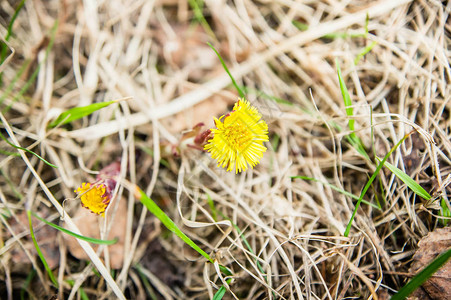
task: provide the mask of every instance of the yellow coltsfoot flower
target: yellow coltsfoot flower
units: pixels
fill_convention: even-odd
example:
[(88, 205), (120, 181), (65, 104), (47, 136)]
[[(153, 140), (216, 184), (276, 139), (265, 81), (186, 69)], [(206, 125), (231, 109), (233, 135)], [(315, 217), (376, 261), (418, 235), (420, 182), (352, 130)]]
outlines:
[(251, 105), (248, 100), (241, 98), (235, 104), (231, 113), (214, 120), (217, 129), (211, 129), (212, 137), (204, 147), (204, 149), (211, 153), (212, 157), (218, 161), (218, 167), (227, 167), (227, 171), (231, 171), (235, 167), (236, 173), (245, 171), (249, 165), (253, 167), (258, 164), (264, 153), (267, 149), (262, 143), (268, 140), (268, 127), (265, 121), (261, 117), (261, 115), (256, 108)]
[(108, 206), (111, 199), (110, 195), (107, 191), (107, 187), (103, 184), (92, 185), (89, 183), (82, 183), (82, 185), (77, 189), (73, 192), (77, 192), (81, 200), (81, 205), (86, 208), (92, 211), (93, 213), (104, 216), (105, 211)]

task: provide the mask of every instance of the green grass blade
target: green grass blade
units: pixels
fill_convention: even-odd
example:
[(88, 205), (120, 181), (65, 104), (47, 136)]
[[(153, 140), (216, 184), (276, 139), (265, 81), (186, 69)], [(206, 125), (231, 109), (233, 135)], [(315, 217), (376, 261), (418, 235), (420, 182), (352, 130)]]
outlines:
[[(360, 198), (355, 195), (337, 187), (327, 182), (324, 182), (315, 178), (304, 176), (298, 175), (300, 176), (290, 176), (290, 178), (295, 179), (300, 179), (307, 180), (311, 181), (318, 182), (329, 187), (334, 190), (347, 196), (355, 200), (360, 200), (358, 199)], [(381, 208), (376, 205), (372, 203), (362, 199), (361, 201), (366, 204), (376, 209), (381, 210)]]
[[(221, 212), (218, 213), (225, 219), (229, 221), (236, 230), (239, 236), (245, 245), (248, 249), (248, 251), (254, 255), (256, 255), (251, 246), (244, 235), (244, 234), (240, 229), (231, 219), (226, 216)], [(260, 271), (266, 279), (266, 274), (258, 259), (255, 259), (256, 264)]]
[[(78, 291), (81, 299), (84, 300), (89, 300), (89, 297), (88, 296), (82, 287), (79, 287)], [(65, 280), (72, 288), (74, 285), (74, 281), (72, 280)]]
[(369, 160), (369, 157), (364, 146), (363, 147), (363, 143), (361, 140), (355, 133), (356, 132), (352, 132), (350, 135), (346, 136), (346, 138), (353, 147), (361, 154), (366, 158)]
[[(362, 50), (357, 56), (354, 61), (354, 64), (357, 65), (357, 64), (361, 59), (365, 55), (372, 50), (372, 48), (378, 43), (374, 41), (373, 42)], [(364, 36), (366, 39), (369, 33), (368, 24), (369, 26), (369, 15), (368, 12), (366, 16), (365, 27), (365, 32)]]
[[(209, 262), (214, 263), (214, 260), (204, 251), (179, 229), (177, 225), (159, 208), (157, 204), (140, 189), (136, 188), (138, 193), (135, 197), (139, 198), (142, 203), (147, 207), (149, 211), (157, 217), (167, 228), (200, 254), (206, 258)], [(215, 295), (214, 299), (221, 299), (225, 293), (226, 289), (222, 286)], [(219, 267), (221, 271), (229, 277), (232, 273), (225, 267), (220, 265)], [(222, 292), (218, 294), (219, 290)], [(218, 298), (215, 296), (218, 295)]]
[(79, 291), (80, 297), (83, 300), (89, 300), (89, 297), (88, 296), (82, 287), (80, 287), (78, 291)]
[(214, 300), (221, 300), (225, 294), (227, 290), (226, 289), (224, 286), (221, 286), (215, 294), (213, 298), (211, 299)]
[[(5, 36), (5, 41), (9, 41), (9, 40), (12, 35), (12, 31), (14, 23), (19, 13), (23, 7), (26, 0), (22, 0), (18, 5), (8, 25), (7, 32)], [(0, 64), (2, 64), (6, 58), (6, 54), (8, 46), (7, 47), (6, 43), (2, 43), (1, 45), (0, 60)]]
[(368, 25), (369, 27), (369, 15), (368, 11), (366, 15), (365, 26), (365, 36), (366, 38), (369, 32)]
[(326, 34), (320, 38), (334, 39), (341, 38), (341, 39), (352, 38), (366, 37), (366, 33), (343, 33), (337, 32), (339, 33), (334, 33)]
[[(379, 208), (382, 208), (383, 205), (385, 205), (385, 193), (383, 185), (381, 178), (379, 178), (379, 185), (381, 193), (381, 197), (378, 196), (378, 194), (374, 188), (374, 192), (375, 200)], [(376, 149), (374, 139), (374, 135), (373, 116), (373, 109), (370, 105), (370, 132), (371, 148), (373, 151), (373, 156), (376, 157)]]
[(277, 103), (291, 106), (295, 105), (293, 103), (287, 100), (273, 96), (267, 94), (262, 91), (256, 89), (250, 88), (244, 86), (240, 86), (240, 89), (244, 92), (242, 93), (251, 94), (249, 93), (255, 94), (259, 97), (271, 100)]
[(48, 274), (50, 279), (54, 285), (54, 286), (58, 288), (58, 283), (51, 270), (36, 240), (33, 229), (31, 215), (31, 211), (27, 209), (27, 214), (29, 222), (30, 234), (33, 241), (33, 243), (38, 254)]
[(377, 45), (377, 42), (375, 41), (373, 41), (370, 45), (366, 46), (356, 57), (354, 61), (354, 65), (357, 65), (360, 60), (368, 53)]
[[(447, 204), (447, 201), (443, 198), (442, 197), (440, 205), (441, 207), (440, 213), (442, 217), (449, 218), (451, 218), (451, 212)], [(448, 224), (449, 220), (450, 219), (441, 219), (442, 224), (445, 226)]]
[(155, 300), (159, 299), (158, 298), (153, 289), (150, 283), (145, 275), (142, 271), (142, 267), (143, 268), (140, 264), (136, 264), (135, 267), (141, 280), (146, 291), (150, 299)]
[(85, 106), (72, 108), (62, 113), (52, 122), (49, 125), (50, 128), (56, 127), (58, 125), (64, 125), (84, 117), (98, 110), (118, 102), (118, 100), (114, 100), (110, 101), (97, 103), (95, 103)]
[(344, 237), (348, 237), (351, 227), (357, 211), (361, 202), (362, 202), (364, 196), (374, 180), (380, 171), (385, 162), (392, 153), (398, 148), (400, 144), (404, 142), (407, 137), (413, 132), (407, 134), (393, 147), (390, 150), (384, 157), (380, 163), (378, 165), (375, 171), (367, 183), (362, 191), (358, 200), (356, 204), (355, 203), (355, 208), (350, 219), (344, 233)]
[[(256, 256), (256, 255), (251, 246), (244, 235), (244, 234), (239, 228), (231, 219), (227, 217), (221, 212), (219, 212), (219, 213), (224, 219), (229, 220), (234, 227), (236, 229), (239, 236), (245, 245), (248, 249), (249, 252)], [(214, 296), (213, 299), (222, 299), (226, 291), (225, 287), (223, 285), (217, 292)], [(267, 276), (265, 272), (258, 259), (256, 258), (255, 257), (255, 262), (258, 268), (265, 279), (266, 280), (267, 280)], [(227, 284), (231, 282), (231, 280), (227, 280)], [(274, 297), (274, 292), (273, 295)]]
[[(339, 81), (340, 88), (342, 96), (345, 106), (346, 113), (349, 118), (348, 126), (351, 131), (355, 131), (355, 121), (353, 118), (353, 114), (352, 101), (348, 90), (343, 79), (340, 66), (339, 67), (338, 59), (336, 59), (337, 72)], [(346, 137), (353, 147), (357, 149), (357, 151), (368, 159), (369, 159), (368, 155), (362, 142), (360, 138), (353, 132), (348, 136)]]
[(206, 196), (207, 194), (207, 202), (209, 206), (212, 213), (212, 217), (215, 222), (217, 222), (217, 212), (216, 208), (214, 204), (214, 202), (209, 194), (207, 192)]
[(333, 185), (327, 182), (324, 182), (315, 178), (310, 177), (306, 176), (299, 175), (297, 176), (290, 176), (290, 178), (295, 179), (301, 179), (311, 181), (318, 182), (324, 185), (326, 185), (333, 189), (334, 190), (343, 194), (356, 200), (360, 199), (359, 198), (353, 194), (348, 192)]
[(11, 94), (14, 89), (15, 84), (27, 69), (31, 61), (28, 58), (22, 65), (13, 78), (10, 83), (5, 89), (1, 95), (0, 98), (0, 104), (2, 104), (5, 99)]
[(364, 33), (341, 33), (339, 32), (327, 34), (321, 37), (322, 38), (335, 39), (340, 38), (344, 39), (349, 38), (366, 38), (368, 34), (369, 15), (367, 13), (364, 28)]
[(194, 15), (197, 20), (201, 25), (209, 36), (216, 41), (217, 41), (217, 39), (213, 31), (204, 16), (202, 10), (203, 6), (203, 2), (199, 1), (200, 5), (198, 4), (198, 0), (190, 0), (188, 1), (194, 13)]
[(11, 146), (17, 149), (19, 149), (29, 153), (35, 156), (45, 163), (46, 164), (54, 168), (58, 168), (57, 166), (52, 164), (46, 160), (36, 153), (26, 148), (21, 147), (14, 144), (9, 141), (8, 140), (0, 131), (0, 138), (6, 142)]
[[(343, 38), (341, 39), (350, 38), (357, 38), (361, 37), (366, 38), (368, 34), (369, 15), (367, 14), (364, 27), (365, 32), (363, 33), (351, 33), (335, 32), (323, 35), (321, 38), (332, 39)], [(292, 23), (297, 29), (301, 31), (305, 31), (309, 29), (309, 26), (305, 23), (300, 22), (293, 19)]]
[(277, 152), (278, 147), (280, 143), (280, 135), (276, 134), (274, 134), (273, 139), (272, 137), (270, 144), (271, 142), (271, 145), (275, 152), (276, 150)]
[(430, 277), (443, 265), (448, 261), (451, 256), (451, 248), (435, 259), (425, 268), (416, 275), (402, 288), (390, 299), (393, 300), (401, 300), (407, 297), (415, 290), (419, 287)]
[(83, 236), (75, 233), (57, 225), (44, 219), (40, 217), (35, 213), (31, 212), (32, 215), (41, 221), (50, 226), (64, 233), (84, 241), (96, 244), (105, 245), (111, 245), (116, 243), (118, 239), (110, 240), (104, 240), (93, 238)]
[[(321, 38), (330, 39), (337, 39), (339, 38), (344, 39), (349, 38), (366, 37), (368, 33), (356, 33), (336, 32), (332, 32), (321, 36)], [(301, 31), (305, 31), (309, 29), (309, 26), (306, 24), (295, 20), (291, 22), (297, 29)]]
[[(251, 253), (255, 255), (255, 253), (247, 240), (244, 235), (236, 224), (229, 218), (225, 216), (222, 212), (218, 212), (210, 195), (207, 192), (207, 201), (209, 205), (212, 212), (213, 219), (217, 222), (217, 214), (220, 214), (224, 219), (229, 220), (234, 227), (237, 231), (244, 244), (245, 244), (249, 251)], [(224, 289), (223, 290), (219, 289), (213, 298), (218, 297), (217, 299), (222, 299), (223, 294), (224, 296), (225, 290), (224, 292), (222, 291), (226, 289), (224, 287), (220, 287)], [(259, 259), (255, 259), (257, 265), (260, 271), (264, 276), (266, 279), (266, 275), (263, 268), (258, 260)]]
[[(154, 156), (154, 154), (153, 149), (150, 148), (142, 145), (138, 145), (139, 149), (143, 150), (145, 153), (152, 157)], [(170, 165), (168, 161), (162, 158), (160, 158), (160, 164), (161, 164), (169, 169), (170, 167)]]
[(293, 19), (292, 23), (297, 29), (301, 31), (304, 31), (308, 30), (309, 26), (305, 23), (294, 20)]
[[(36, 275), (36, 270), (32, 269), (26, 278), (21, 288), (20, 295), (21, 300), (25, 300), (25, 294), (27, 291), (27, 289), (35, 275)], [(31, 299), (31, 297), (26, 298), (29, 299)]]
[(0, 154), (7, 156), (13, 156), (20, 157), (20, 154), (15, 152), (12, 152), (0, 149)]
[(135, 196), (147, 207), (149, 211), (157, 217), (169, 230), (175, 234), (180, 238), (188, 245), (198, 252), (199, 254), (203, 256), (212, 263), (215, 261), (204, 251), (179, 229), (177, 225), (161, 210), (155, 202), (144, 193), (141, 189), (137, 188), (137, 192), (140, 194)]
[[(10, 178), (8, 173), (3, 170), (3, 168), (0, 168), (0, 174), (2, 175), (6, 182), (9, 187), (15, 196), (21, 201), (23, 200), (24, 196), (24, 195), (20, 193), (20, 192), (16, 187), (16, 186)], [(6, 205), (5, 207), (9, 213), (10, 211), (9, 209)]]
[(26, 0), (22, 0), (17, 7), (14, 13), (8, 26), (7, 33), (4, 40), (9, 41), (9, 39), (12, 35), (12, 29), (15, 21), (20, 11), (24, 5)]
[(345, 108), (347, 116), (351, 118), (348, 124), (349, 128), (351, 131), (355, 130), (354, 128), (354, 124), (355, 120), (352, 117), (353, 117), (353, 113), (352, 102), (349, 93), (342, 76), (341, 69), (338, 62), (338, 59), (336, 59), (336, 65), (340, 88), (343, 100), (344, 100)]
[[(168, 229), (175, 234), (187, 244), (191, 247), (201, 255), (205, 257), (209, 262), (214, 263), (214, 260), (204, 251), (179, 229), (177, 225), (164, 213), (152, 199), (145, 194), (146, 193), (136, 186), (136, 192), (135, 197), (139, 199), (148, 209), (151, 213), (155, 215), (166, 227)], [(219, 264), (219, 268), (227, 277), (232, 275), (231, 271), (227, 268)]]
[[(416, 194), (429, 201), (432, 197), (422, 187), (409, 176), (401, 170), (395, 166), (386, 161), (385, 161), (384, 165), (397, 177), (402, 181)], [(377, 157), (378, 160), (381, 161), (380, 158)]]
[(207, 42), (207, 43), (210, 47), (215, 52), (219, 59), (224, 69), (227, 73), (231, 79), (232, 82), (240, 96), (240, 97), (244, 97), (245, 95), (243, 91), (242, 91), (240, 87), (236, 82), (234, 78), (227, 67), (224, 61), (219, 53), (211, 44)]

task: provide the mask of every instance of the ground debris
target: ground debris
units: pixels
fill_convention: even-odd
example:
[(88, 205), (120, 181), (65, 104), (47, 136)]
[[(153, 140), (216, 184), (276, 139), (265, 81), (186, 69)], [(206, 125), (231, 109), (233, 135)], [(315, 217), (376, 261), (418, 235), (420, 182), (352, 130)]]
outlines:
[[(431, 232), (418, 243), (419, 247), (414, 256), (414, 262), (409, 270), (415, 274), (426, 266), (439, 255), (451, 247), (451, 227), (446, 227), (437, 229)], [(410, 299), (425, 299), (424, 296), (427, 296), (432, 299), (451, 299), (451, 261), (448, 261), (445, 265), (440, 268), (432, 277), (423, 284), (422, 289), (415, 291)]]

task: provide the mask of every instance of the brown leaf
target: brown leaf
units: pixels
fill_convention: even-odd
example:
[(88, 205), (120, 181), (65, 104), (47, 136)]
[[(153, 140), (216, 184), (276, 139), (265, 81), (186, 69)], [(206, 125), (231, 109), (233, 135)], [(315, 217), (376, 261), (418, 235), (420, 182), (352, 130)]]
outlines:
[[(122, 267), (124, 256), (124, 247), (127, 213), (126, 200), (121, 198), (116, 214), (113, 227), (107, 239), (113, 239), (117, 238), (118, 240), (115, 244), (107, 246), (109, 247), (110, 264), (113, 269), (118, 269)], [(87, 209), (80, 207), (73, 217), (73, 221), (78, 227), (84, 236), (100, 239), (100, 229), (103, 223), (103, 219), (102, 217), (92, 213)], [(81, 260), (88, 260), (90, 259), (74, 237), (68, 235), (64, 235), (69, 252), (75, 257)], [(113, 205), (110, 209), (108, 213), (111, 214), (114, 207), (114, 203), (111, 204)], [(97, 250), (98, 246), (93, 244), (92, 245), (95, 251)]]
[[(451, 228), (448, 227), (436, 229), (435, 231), (431, 232), (418, 243), (419, 247), (414, 256), (414, 261), (410, 269), (410, 272), (416, 273), (426, 266), (439, 255), (451, 248)], [(431, 278), (424, 283), (422, 287), (427, 294), (432, 299), (451, 299), (451, 261), (448, 261), (445, 265), (440, 268)], [(421, 298), (415, 292), (411, 297)]]
[[(43, 223), (32, 216), (33, 229), (37, 243), (44, 256), (47, 263), (51, 269), (55, 269), (59, 264), (60, 257), (59, 252), (59, 248), (57, 236), (58, 231), (48, 225), (38, 226)], [(17, 219), (12, 219), (11, 224), (12, 230), (17, 233), (29, 228), (27, 213), (25, 211), (17, 215)], [(29, 260), (22, 248), (16, 247), (11, 252), (11, 257), (14, 264), (15, 265), (29, 264)], [(37, 256), (36, 248), (32, 242), (31, 236), (29, 236), (24, 240), (28, 241), (23, 243), (28, 250), (34, 255)], [(40, 215), (44, 217), (50, 213), (46, 210), (41, 210)]]

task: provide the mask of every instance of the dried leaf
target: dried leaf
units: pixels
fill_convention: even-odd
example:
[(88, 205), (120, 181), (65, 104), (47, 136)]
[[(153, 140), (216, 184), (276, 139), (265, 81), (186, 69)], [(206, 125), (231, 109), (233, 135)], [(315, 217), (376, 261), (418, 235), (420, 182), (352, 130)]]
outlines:
[[(431, 232), (418, 243), (419, 247), (414, 256), (414, 261), (409, 271), (415, 274), (428, 264), (439, 255), (445, 251), (451, 248), (451, 228), (448, 227), (436, 229), (435, 231)], [(422, 287), (427, 294), (432, 299), (451, 299), (451, 261), (449, 261), (444, 265), (428, 280), (424, 283)], [(412, 294), (412, 299), (421, 298), (421, 292), (419, 289)]]
[[(127, 213), (126, 200), (121, 198), (116, 214), (113, 227), (107, 239), (117, 239), (117, 243), (109, 246), (110, 264), (113, 269), (118, 269), (122, 267), (124, 258), (124, 247)], [(73, 220), (81, 231), (83, 235), (96, 238), (100, 238), (100, 229), (103, 223), (103, 218), (90, 212), (84, 208), (80, 207), (73, 217)], [(64, 235), (69, 252), (75, 257), (81, 260), (88, 260), (90, 259), (74, 237), (68, 235)], [(98, 247), (97, 245), (92, 245), (95, 251)], [(115, 207), (111, 207), (110, 210), (114, 208)]]

